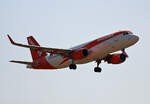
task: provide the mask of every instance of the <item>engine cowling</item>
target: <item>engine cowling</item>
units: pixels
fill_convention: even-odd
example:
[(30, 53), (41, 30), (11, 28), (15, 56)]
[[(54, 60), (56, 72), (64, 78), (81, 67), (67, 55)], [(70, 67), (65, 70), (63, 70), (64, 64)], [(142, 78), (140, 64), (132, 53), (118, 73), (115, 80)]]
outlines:
[(73, 59), (77, 60), (82, 59), (88, 56), (88, 50), (86, 49), (79, 49), (81, 50), (74, 51), (72, 54)]
[(127, 56), (126, 55), (122, 53), (123, 54), (118, 53), (120, 54), (114, 54), (107, 57), (106, 60), (109, 64), (119, 64), (123, 63), (126, 59)]

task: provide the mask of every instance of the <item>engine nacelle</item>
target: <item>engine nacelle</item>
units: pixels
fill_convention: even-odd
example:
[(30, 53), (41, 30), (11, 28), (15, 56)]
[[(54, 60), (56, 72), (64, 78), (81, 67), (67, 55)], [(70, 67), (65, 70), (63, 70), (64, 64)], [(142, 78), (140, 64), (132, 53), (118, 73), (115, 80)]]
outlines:
[(88, 50), (86, 49), (79, 49), (81, 50), (74, 51), (72, 54), (73, 59), (76, 60), (82, 59), (88, 56)]
[(123, 54), (114, 54), (107, 57), (106, 60), (109, 64), (119, 64), (123, 63), (126, 59), (127, 56), (126, 55), (122, 53)]

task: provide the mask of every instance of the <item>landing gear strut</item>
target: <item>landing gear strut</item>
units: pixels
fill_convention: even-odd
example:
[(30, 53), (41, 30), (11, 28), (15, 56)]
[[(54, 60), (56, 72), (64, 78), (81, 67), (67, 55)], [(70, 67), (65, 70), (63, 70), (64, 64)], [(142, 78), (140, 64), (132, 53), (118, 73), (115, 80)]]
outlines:
[(127, 57), (129, 57), (125, 51), (125, 48), (124, 48), (121, 50), (123, 54)]
[(74, 65), (74, 59), (72, 57), (72, 53), (70, 56), (71, 61), (72, 59), (72, 64), (69, 65), (69, 68), (75, 70), (77, 67), (75, 63)]
[(96, 66), (94, 69), (95, 72), (99, 72), (99, 74), (102, 70), (99, 66), (99, 65), (101, 62), (101, 60), (96, 60), (97, 64), (97, 68)]

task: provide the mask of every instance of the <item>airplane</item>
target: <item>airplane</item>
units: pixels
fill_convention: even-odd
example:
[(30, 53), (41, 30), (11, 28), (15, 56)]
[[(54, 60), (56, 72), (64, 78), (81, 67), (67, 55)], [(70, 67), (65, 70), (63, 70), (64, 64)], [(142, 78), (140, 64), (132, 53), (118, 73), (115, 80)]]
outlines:
[[(40, 46), (38, 42), (35, 40), (33, 36), (31, 36), (27, 37), (28, 45), (18, 43), (14, 42), (10, 36), (8, 34), (8, 37), (10, 41), (12, 44), (20, 47), (29, 48), (31, 53), (32, 59), (33, 60), (32, 62), (20, 61), (14, 61), (16, 60), (9, 61), (15, 63), (23, 64), (27, 65), (27, 68), (34, 69), (38, 69), (38, 70), (42, 69), (51, 70), (60, 69), (64, 68), (69, 67), (69, 69), (73, 69), (73, 70), (77, 69), (77, 64), (84, 64), (95, 61), (97, 65), (94, 69), (95, 72), (101, 72), (103, 68), (99, 67), (101, 61), (107, 62), (109, 64), (120, 64), (126, 61), (126, 59), (128, 56), (126, 52), (125, 53), (125, 49), (133, 45), (138, 42), (139, 38), (139, 37), (133, 34), (134, 33), (128, 30), (123, 30), (125, 31), (120, 31), (107, 35), (104, 36), (89, 42), (87, 42), (71, 48), (70, 49), (66, 49), (52, 48), (44, 47)], [(113, 53), (117, 51), (122, 51), (122, 53)]]

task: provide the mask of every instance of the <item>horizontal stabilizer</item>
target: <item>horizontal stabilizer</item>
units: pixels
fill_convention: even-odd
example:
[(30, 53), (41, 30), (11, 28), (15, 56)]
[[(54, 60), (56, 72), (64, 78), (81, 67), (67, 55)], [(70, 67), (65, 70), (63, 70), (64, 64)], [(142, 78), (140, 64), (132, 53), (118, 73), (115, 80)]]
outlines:
[(11, 62), (16, 63), (29, 65), (33, 65), (35, 63), (31, 62), (21, 61), (15, 61), (13, 60), (9, 62)]

